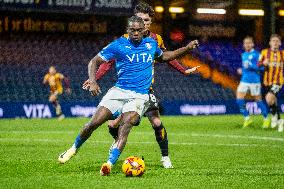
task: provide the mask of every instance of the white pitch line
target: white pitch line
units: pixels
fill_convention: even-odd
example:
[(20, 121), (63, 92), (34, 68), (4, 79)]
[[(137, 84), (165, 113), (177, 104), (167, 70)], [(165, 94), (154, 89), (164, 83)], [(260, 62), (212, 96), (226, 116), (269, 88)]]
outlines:
[[(168, 133), (169, 136), (183, 136), (200, 137), (206, 137), (223, 138), (234, 138), (239, 139), (237, 138), (250, 139), (263, 140), (280, 141), (284, 141), (284, 138), (276, 137), (257, 136), (249, 135), (248, 136), (244, 135), (234, 135), (216, 134), (212, 134), (194, 133)], [(148, 134), (151, 132), (138, 132), (136, 133), (144, 134)]]
[[(177, 145), (194, 146), (192, 145), (199, 146), (218, 146), (237, 147), (263, 147), (268, 148), (266, 147), (282, 148), (282, 145), (273, 145), (259, 144), (255, 144), (235, 143), (226, 143), (228, 144), (222, 143), (200, 143), (184, 142), (178, 143), (180, 142), (171, 142), (168, 144), (173, 145)], [(0, 142), (33, 142), (52, 143), (62, 143), (62, 142), (66, 143), (70, 142), (70, 145), (72, 141), (63, 140), (53, 139), (38, 139), (18, 138), (0, 138)], [(111, 142), (109, 141), (88, 141), (88, 143), (97, 144), (95, 143), (104, 144), (111, 144)], [(131, 141), (133, 142), (128, 142), (128, 144), (156, 144), (156, 142), (141, 142), (143, 141), (137, 142), (135, 142)]]
[[(284, 142), (284, 138), (277, 137), (261, 136), (247, 135), (249, 136), (243, 135), (235, 135), (217, 134), (213, 134), (193, 133), (168, 133), (169, 136), (183, 136), (200, 137), (204, 137), (223, 138), (229, 138), (240, 139), (238, 138), (247, 139), (263, 140), (270, 141), (277, 141)], [(0, 134), (44, 134), (75, 134), (79, 132), (80, 131), (0, 131)], [(153, 135), (153, 132), (139, 132), (133, 131), (133, 133), (141, 135)]]
[(202, 137), (208, 137), (225, 138), (234, 138), (251, 139), (263, 140), (280, 141), (284, 141), (284, 138), (274, 137), (258, 136), (252, 136), (236, 135), (229, 135), (213, 134), (202, 134), (192, 133), (191, 136)]
[[(0, 131), (0, 134), (4, 134), (2, 133), (7, 134), (72, 134), (77, 132), (75, 131), (32, 131), (26, 130), (28, 131)], [(78, 129), (77, 134), (79, 131)]]

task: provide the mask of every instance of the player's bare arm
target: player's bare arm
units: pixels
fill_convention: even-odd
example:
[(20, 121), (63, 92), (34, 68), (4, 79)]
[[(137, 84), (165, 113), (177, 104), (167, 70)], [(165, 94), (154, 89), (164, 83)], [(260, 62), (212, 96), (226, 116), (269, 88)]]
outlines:
[(89, 82), (90, 80), (89, 86), (89, 90), (93, 96), (95, 96), (102, 92), (101, 91), (99, 86), (96, 81), (96, 76), (97, 66), (103, 63), (104, 62), (105, 62), (102, 58), (97, 55), (89, 62), (88, 68)]
[(192, 41), (186, 46), (173, 51), (167, 51), (163, 52), (162, 56), (160, 57), (162, 61), (168, 61), (173, 60), (184, 55), (189, 51), (198, 47), (199, 45), (198, 40), (193, 40), (195, 41)]

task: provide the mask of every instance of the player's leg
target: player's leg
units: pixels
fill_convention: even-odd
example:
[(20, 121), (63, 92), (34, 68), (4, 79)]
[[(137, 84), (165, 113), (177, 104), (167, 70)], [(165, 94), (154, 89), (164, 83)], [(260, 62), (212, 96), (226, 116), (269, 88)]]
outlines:
[(75, 140), (75, 141), (72, 147), (64, 153), (60, 155), (58, 159), (60, 163), (64, 163), (70, 159), (77, 151), (80, 147), (91, 135), (93, 131), (106, 121), (112, 118), (117, 112), (121, 112), (122, 107), (124, 103), (120, 100), (115, 100), (114, 97), (115, 96), (117, 92), (115, 88), (111, 88), (108, 92), (102, 99), (95, 113), (91, 119), (83, 128), (80, 133)]
[(250, 119), (249, 113), (246, 108), (245, 97), (248, 90), (248, 84), (246, 84), (241, 82), (238, 87), (236, 95), (237, 99), (236, 97), (236, 103), (238, 104), (240, 111), (240, 113), (244, 116), (244, 120), (243, 127), (245, 127), (249, 126), (252, 122), (251, 117)]
[(277, 85), (272, 85), (267, 88), (267, 94), (265, 96), (266, 101), (270, 109), (271, 115), (272, 113), (271, 126), (273, 128), (277, 126), (277, 125), (280, 126), (280, 131), (282, 130), (283, 126), (283, 121), (284, 120), (280, 119), (280, 113), (277, 101), (277, 95), (281, 88), (281, 86)]
[(133, 126), (137, 124), (138, 121), (139, 123), (139, 114), (136, 112), (127, 112), (122, 114), (122, 122), (123, 124), (119, 127), (119, 131), (117, 140), (117, 144), (115, 148), (114, 147), (109, 155), (108, 161), (102, 165), (100, 172), (102, 176), (105, 176), (110, 174), (111, 168), (117, 161), (125, 146), (126, 145), (128, 136)]
[(110, 154), (114, 147), (115, 148), (117, 145), (118, 132), (119, 128), (120, 124), (121, 124), (122, 116), (120, 115), (119, 117), (114, 120), (109, 120), (108, 123), (109, 132), (113, 138), (114, 140), (109, 149), (109, 154)]
[(145, 105), (147, 105), (149, 99), (148, 95), (144, 95), (136, 93), (137, 94), (130, 93), (131, 95), (128, 94), (128, 93), (124, 93), (125, 97), (124, 104), (121, 111), (122, 113), (122, 122), (121, 120), (122, 125), (119, 127), (119, 131), (117, 141), (117, 146), (113, 149), (109, 155), (108, 161), (102, 165), (100, 172), (102, 176), (108, 175), (111, 171), (111, 167), (115, 164), (124, 148), (126, 144), (129, 133), (132, 127), (139, 124), (140, 118), (142, 114), (143, 116), (143, 112), (145, 108)]
[(265, 104), (262, 99), (261, 92), (261, 84), (259, 83), (260, 84), (255, 84), (251, 86), (250, 90), (251, 94), (256, 102), (258, 107), (261, 109), (261, 112), (263, 116), (263, 128), (268, 128), (270, 125), (270, 120), (268, 118), (268, 111)]
[(71, 157), (73, 157), (85, 141), (90, 137), (94, 130), (96, 130), (98, 127), (111, 118), (112, 114), (110, 110), (109, 109), (102, 106), (100, 106), (92, 117), (90, 121), (86, 124), (84, 126), (81, 131), (76, 138), (74, 142), (74, 143), (70, 149), (64, 152), (59, 156), (58, 160), (60, 163), (64, 163), (68, 161)]
[(277, 124), (278, 119), (277, 112), (276, 97), (272, 92), (268, 92), (265, 96), (265, 99), (269, 107), (270, 111), (271, 115), (272, 113), (271, 126), (273, 128), (277, 126)]
[(114, 120), (109, 120), (108, 123), (109, 132), (113, 138), (114, 139), (116, 140), (118, 136), (118, 133), (119, 125), (122, 119), (122, 116), (120, 116)]
[(148, 118), (151, 124), (153, 129), (154, 129), (155, 133), (156, 140), (160, 148), (162, 157), (161, 161), (164, 168), (173, 168), (171, 161), (168, 154), (169, 154), (168, 145), (168, 140), (166, 128), (164, 127), (162, 122), (160, 118), (159, 108), (158, 101), (156, 97), (153, 93), (153, 91), (152, 90), (149, 96), (149, 107), (146, 111), (145, 114)]
[(271, 123), (271, 127), (274, 128), (278, 125), (278, 131), (281, 132), (282, 132), (284, 128), (283, 125), (284, 123), (282, 119), (280, 119), (280, 113), (279, 108), (277, 103), (277, 99), (276, 95), (272, 92), (268, 92), (265, 97), (267, 103), (270, 109), (271, 115), (272, 113)]
[(148, 118), (151, 124), (153, 129), (154, 129), (155, 133), (156, 140), (160, 148), (162, 157), (161, 161), (165, 169), (166, 168), (173, 168), (171, 161), (169, 157), (168, 142), (167, 132), (165, 127), (163, 125), (162, 120), (161, 122), (159, 111), (156, 109), (152, 109), (154, 110), (147, 111), (145, 114)]
[(63, 115), (62, 111), (61, 106), (58, 99), (58, 93), (51, 93), (50, 97), (49, 98), (49, 103), (50, 101), (55, 109), (56, 115), (58, 118), (60, 117), (64, 118)]

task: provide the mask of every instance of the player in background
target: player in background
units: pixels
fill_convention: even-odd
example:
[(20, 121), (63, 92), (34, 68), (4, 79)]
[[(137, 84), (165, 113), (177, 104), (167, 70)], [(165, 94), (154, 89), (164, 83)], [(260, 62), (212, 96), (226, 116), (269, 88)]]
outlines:
[(121, 37), (110, 44), (106, 47), (90, 61), (88, 67), (89, 81), (90, 83), (89, 90), (94, 96), (100, 93), (100, 88), (97, 83), (96, 78), (96, 71), (98, 65), (114, 58), (116, 59), (116, 64), (118, 79), (114, 87), (112, 87), (102, 99), (96, 111), (91, 119), (83, 128), (80, 133), (76, 138), (72, 147), (60, 155), (58, 159), (59, 163), (65, 163), (73, 156), (74, 156), (81, 146), (91, 135), (98, 127), (117, 114), (122, 114), (122, 126), (120, 127), (117, 141), (117, 145), (110, 153), (107, 163), (104, 163), (101, 168), (100, 173), (104, 176), (109, 174), (112, 166), (116, 163), (126, 144), (129, 133), (133, 126), (138, 123), (145, 110), (149, 100), (149, 90), (152, 81), (153, 75), (152, 76), (154, 58), (156, 57), (163, 61), (169, 61), (185, 54), (189, 51), (198, 46), (198, 41), (192, 41), (186, 46), (173, 51), (163, 52), (158, 46), (155, 40), (149, 37), (143, 38), (144, 24), (143, 20), (139, 17), (133, 16), (128, 20), (127, 29), (127, 33), (129, 34), (129, 38)]
[(263, 79), (264, 91), (265, 98), (268, 105), (270, 109), (271, 115), (272, 113), (271, 123), (271, 127), (274, 128), (278, 126), (278, 131), (281, 132), (283, 131), (283, 126), (284, 122), (283, 119), (280, 119), (280, 113), (277, 98), (277, 96), (283, 85), (284, 80), (283, 78), (284, 50), (280, 50), (281, 42), (281, 38), (280, 36), (276, 34), (272, 34), (270, 38), (270, 43), (269, 41), (270, 48), (262, 50), (258, 65), (260, 66), (264, 66), (265, 70), (264, 71)]
[(263, 127), (266, 128), (270, 126), (270, 121), (268, 118), (268, 112), (265, 104), (262, 99), (261, 92), (261, 68), (263, 71), (263, 67), (258, 67), (259, 52), (254, 49), (254, 42), (252, 37), (248, 36), (243, 40), (243, 45), (245, 52), (241, 54), (242, 60), (242, 68), (238, 68), (238, 73), (242, 75), (240, 83), (237, 89), (237, 99), (236, 101), (239, 106), (240, 110), (244, 117), (243, 127), (247, 127), (252, 123), (252, 119), (250, 118), (248, 110), (246, 109), (245, 98), (246, 94), (249, 93), (257, 103), (258, 106), (261, 110), (263, 117)]
[[(155, 93), (151, 85), (150, 92), (150, 108), (146, 111), (145, 116), (147, 116), (155, 132), (156, 140), (159, 145), (162, 157), (161, 161), (164, 168), (173, 168), (171, 161), (169, 157), (168, 142), (167, 132), (160, 118), (159, 110), (158, 101), (154, 94)], [(145, 26), (145, 30), (144, 37), (150, 37), (157, 41), (159, 47), (164, 51), (166, 51), (162, 37), (159, 34), (153, 33), (149, 30), (155, 13), (153, 9), (149, 4), (145, 3), (140, 3), (135, 6), (134, 13), (137, 16), (142, 18), (144, 22)], [(110, 149), (111, 152), (112, 147), (116, 145), (116, 140), (118, 136), (119, 125), (122, 117), (118, 117), (117, 119), (109, 121), (108, 125), (109, 127), (109, 131), (112, 136), (115, 140)], [(177, 60), (173, 60), (168, 62), (169, 65), (183, 74), (188, 75), (196, 70), (199, 67), (195, 67), (190, 69), (185, 69)], [(101, 64), (97, 72), (97, 79), (101, 79), (111, 68), (115, 64), (115, 60), (111, 60), (111, 61)], [(88, 84), (88, 80), (83, 84), (83, 88), (87, 88)], [(126, 38), (128, 38), (128, 34), (122, 35)], [(154, 83), (154, 77), (152, 83)]]
[(63, 93), (63, 90), (62, 81), (64, 81), (66, 89), (65, 90), (67, 94), (71, 94), (70, 83), (67, 77), (66, 77), (62, 74), (56, 71), (55, 67), (53, 66), (52, 65), (49, 69), (49, 72), (45, 75), (43, 80), (43, 84), (48, 84), (50, 88), (49, 102), (51, 102), (54, 107), (56, 111), (56, 115), (60, 121), (61, 120), (65, 118), (64, 114), (62, 112), (61, 107), (59, 103), (58, 97)]

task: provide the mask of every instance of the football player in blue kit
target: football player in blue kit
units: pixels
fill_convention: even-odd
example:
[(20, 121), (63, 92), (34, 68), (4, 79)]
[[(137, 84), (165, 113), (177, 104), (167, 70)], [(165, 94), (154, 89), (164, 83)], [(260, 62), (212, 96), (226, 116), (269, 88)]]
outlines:
[(240, 110), (244, 117), (243, 127), (247, 127), (252, 123), (252, 119), (250, 118), (248, 110), (246, 108), (245, 97), (248, 92), (257, 103), (258, 106), (261, 110), (264, 119), (263, 124), (263, 128), (269, 127), (270, 121), (268, 118), (268, 112), (266, 106), (262, 100), (261, 91), (261, 72), (263, 69), (263, 67), (258, 67), (258, 62), (260, 53), (254, 49), (254, 43), (253, 38), (248, 36), (243, 41), (243, 46), (245, 51), (242, 55), (242, 68), (238, 69), (239, 74), (241, 74), (241, 80), (239, 85), (237, 89), (237, 97), (236, 101), (239, 106)]
[(101, 175), (105, 176), (110, 174), (111, 168), (117, 161), (125, 146), (127, 141), (127, 138), (132, 127), (138, 123), (140, 118), (147, 109), (149, 98), (149, 90), (152, 80), (153, 63), (154, 59), (158, 59), (163, 62), (171, 60), (186, 54), (190, 50), (194, 49), (199, 45), (197, 40), (192, 41), (186, 46), (173, 51), (169, 51), (163, 52), (158, 46), (157, 42), (153, 39), (149, 37), (143, 38), (145, 28), (143, 19), (137, 16), (132, 16), (128, 21), (127, 28), (128, 38), (121, 37), (108, 45), (89, 62), (88, 69), (89, 79), (90, 83), (89, 90), (93, 96), (100, 94), (100, 88), (97, 83), (95, 75), (98, 65), (114, 58), (116, 59), (116, 67), (118, 79), (114, 87), (111, 88), (102, 99), (96, 111), (91, 119), (82, 129), (71, 148), (61, 154), (57, 160), (61, 163), (65, 163), (73, 157), (81, 146), (91, 135), (97, 128), (107, 121), (118, 115), (122, 114), (122, 123), (123, 123), (119, 129), (117, 144), (116, 148), (113, 148), (106, 163), (103, 164), (100, 171)]

